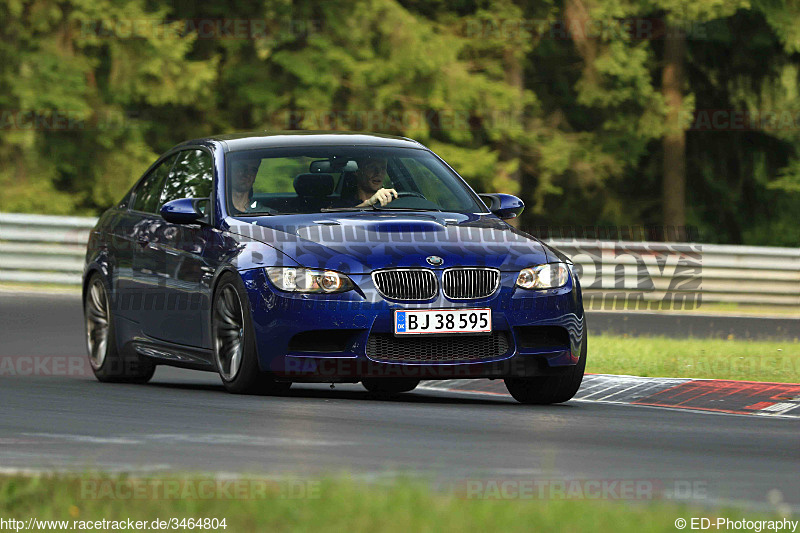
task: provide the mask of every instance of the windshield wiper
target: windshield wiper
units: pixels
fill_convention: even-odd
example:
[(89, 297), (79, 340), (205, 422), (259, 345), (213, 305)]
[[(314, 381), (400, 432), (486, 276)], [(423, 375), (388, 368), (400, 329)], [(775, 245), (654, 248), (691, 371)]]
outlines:
[(280, 212), (276, 211), (272, 212), (264, 211), (259, 212), (244, 212), (232, 215), (236, 217), (254, 217), (269, 216), (273, 216), (291, 214), (291, 213)]
[(424, 208), (402, 207), (391, 207), (390, 205), (384, 206), (378, 206), (378, 203), (372, 206), (374, 210), (380, 210), (411, 211), (434, 211), (441, 212), (441, 209), (435, 208)]
[(363, 211), (372, 210), (387, 211), (391, 210), (398, 211), (436, 211), (441, 212), (441, 209), (435, 208), (424, 208), (402, 207), (380, 206), (376, 203), (368, 207), (353, 207), (331, 208), (324, 208), (320, 209), (320, 212), (344, 212)]

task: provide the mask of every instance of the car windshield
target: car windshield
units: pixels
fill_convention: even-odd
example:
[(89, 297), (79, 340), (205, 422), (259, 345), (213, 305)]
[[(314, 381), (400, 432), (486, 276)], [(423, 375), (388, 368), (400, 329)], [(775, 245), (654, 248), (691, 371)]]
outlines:
[[(486, 207), (474, 193), (445, 165), (428, 150), (406, 148), (322, 146), (315, 147), (276, 148), (230, 152), (227, 157), (226, 179), (226, 193), (229, 213), (240, 215), (290, 214), (356, 210), (432, 210), (467, 213), (486, 212)], [(391, 200), (383, 204), (369, 201), (380, 189), (394, 189), (398, 196), (390, 192)]]

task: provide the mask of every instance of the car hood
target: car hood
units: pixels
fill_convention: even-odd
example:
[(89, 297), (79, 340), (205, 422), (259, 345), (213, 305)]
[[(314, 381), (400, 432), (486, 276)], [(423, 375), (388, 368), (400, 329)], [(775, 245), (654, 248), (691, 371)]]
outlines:
[(227, 218), (227, 229), (231, 233), (272, 246), (302, 266), (328, 269), (352, 273), (367, 273), (380, 268), (403, 267), (447, 268), (458, 266), (482, 266), (496, 268), (502, 271), (517, 271), (528, 266), (559, 260), (552, 250), (533, 237), (510, 226), (493, 215), (448, 213), (386, 212), (338, 212), (301, 215)]

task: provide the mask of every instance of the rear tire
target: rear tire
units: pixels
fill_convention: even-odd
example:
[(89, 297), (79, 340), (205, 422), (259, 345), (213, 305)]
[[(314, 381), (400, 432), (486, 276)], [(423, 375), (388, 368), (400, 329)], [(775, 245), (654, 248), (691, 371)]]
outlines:
[(139, 383), (146, 383), (152, 378), (156, 365), (144, 357), (137, 354), (121, 354), (117, 346), (113, 312), (109, 303), (108, 292), (103, 279), (99, 273), (93, 273), (90, 278), (84, 296), (84, 319), (88, 354), (90, 365), (96, 378), (102, 382)]
[(276, 382), (272, 374), (268, 372), (262, 372), (258, 363), (255, 335), (246, 290), (239, 276), (227, 271), (221, 277), (214, 294), (212, 312), (212, 339), (215, 365), (225, 387), (229, 392), (237, 394), (279, 394), (288, 391), (291, 386), (291, 382)]
[(378, 394), (393, 395), (411, 391), (419, 385), (420, 380), (411, 378), (369, 378), (362, 380), (362, 385), (371, 393)]
[(587, 335), (584, 334), (580, 358), (577, 364), (564, 374), (549, 376), (541, 376), (525, 378), (508, 378), (504, 380), (507, 388), (512, 397), (522, 404), (550, 404), (566, 402), (575, 396), (581, 384), (585, 369), (587, 353)]

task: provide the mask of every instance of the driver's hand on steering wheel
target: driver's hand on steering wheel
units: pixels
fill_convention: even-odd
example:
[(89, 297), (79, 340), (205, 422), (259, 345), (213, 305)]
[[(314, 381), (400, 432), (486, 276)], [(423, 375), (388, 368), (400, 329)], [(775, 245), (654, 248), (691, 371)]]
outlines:
[(394, 199), (398, 198), (398, 194), (396, 190), (392, 188), (392, 189), (381, 188), (369, 199), (362, 203), (357, 207), (364, 207), (371, 206), (379, 202), (381, 206), (384, 206), (390, 202)]

